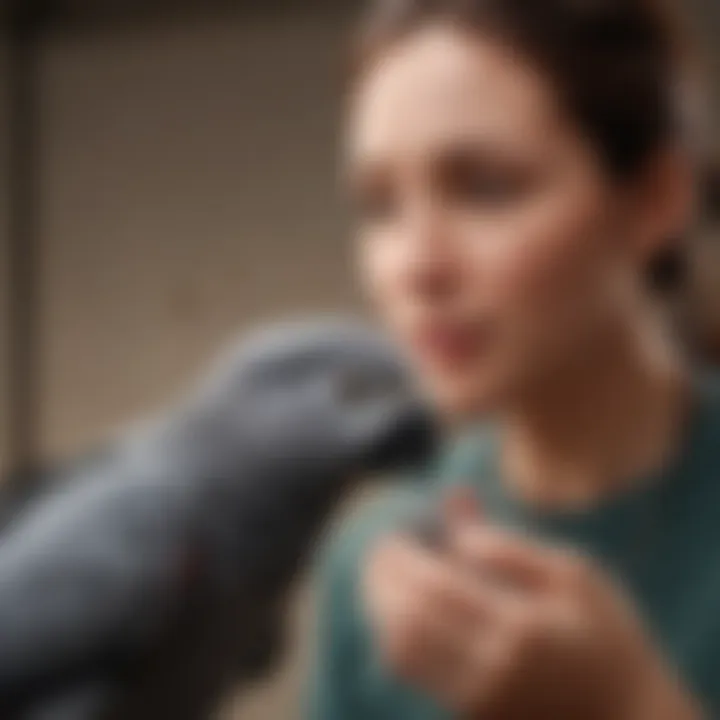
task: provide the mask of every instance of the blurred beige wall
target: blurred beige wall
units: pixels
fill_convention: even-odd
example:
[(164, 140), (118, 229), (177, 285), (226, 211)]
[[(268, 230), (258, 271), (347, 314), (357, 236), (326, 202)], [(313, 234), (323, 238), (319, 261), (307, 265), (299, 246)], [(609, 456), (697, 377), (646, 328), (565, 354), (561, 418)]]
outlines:
[(352, 302), (347, 239), (335, 193), (335, 146), (341, 30), (331, 19), (224, 20), (220, 23), (155, 25), (50, 39), (46, 46), (42, 83), (43, 154), (42, 209), (44, 340), (42, 447), (51, 456), (81, 447), (103, 436), (111, 427), (172, 397), (215, 349), (248, 323), (274, 315), (348, 306)]

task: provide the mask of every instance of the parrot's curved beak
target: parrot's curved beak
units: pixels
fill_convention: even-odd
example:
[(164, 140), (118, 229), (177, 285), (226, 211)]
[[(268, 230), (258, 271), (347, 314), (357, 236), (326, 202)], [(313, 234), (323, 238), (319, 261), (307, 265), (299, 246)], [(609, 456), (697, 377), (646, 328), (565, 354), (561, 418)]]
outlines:
[(403, 408), (388, 408), (384, 418), (380, 413), (376, 420), (377, 432), (366, 458), (370, 471), (388, 468), (416, 467), (427, 463), (437, 451), (440, 433), (439, 424), (428, 406), (418, 400), (409, 402)]
[(398, 373), (379, 382), (371, 376), (365, 377), (358, 375), (345, 378), (337, 392), (342, 414), (349, 447), (357, 447), (361, 455), (358, 459), (359, 469), (370, 472), (415, 466), (426, 463), (436, 452), (439, 442), (440, 431), (439, 424), (429, 403), (424, 400), (414, 386), (408, 373)]

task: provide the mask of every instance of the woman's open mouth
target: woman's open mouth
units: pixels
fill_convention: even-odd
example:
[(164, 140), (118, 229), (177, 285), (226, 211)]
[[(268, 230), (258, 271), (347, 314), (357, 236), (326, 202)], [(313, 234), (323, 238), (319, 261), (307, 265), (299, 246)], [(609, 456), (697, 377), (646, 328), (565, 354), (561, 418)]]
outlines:
[(490, 324), (482, 321), (453, 321), (443, 320), (419, 323), (412, 335), (414, 348), (422, 362), (447, 369), (457, 369), (470, 363), (476, 362), (485, 354), (490, 343)]

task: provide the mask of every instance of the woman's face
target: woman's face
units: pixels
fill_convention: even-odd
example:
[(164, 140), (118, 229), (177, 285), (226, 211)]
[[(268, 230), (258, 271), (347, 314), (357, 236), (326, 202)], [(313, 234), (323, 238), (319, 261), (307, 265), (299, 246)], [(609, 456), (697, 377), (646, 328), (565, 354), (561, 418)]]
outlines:
[(590, 353), (622, 314), (629, 287), (638, 285), (637, 261), (632, 258), (631, 224), (619, 194), (604, 176), (591, 146), (563, 113), (548, 83), (529, 65), (500, 44), (439, 25), (420, 30), (393, 46), (359, 80), (351, 101), (348, 135), (348, 175), (359, 217), (358, 244), (361, 272), (368, 292), (397, 338), (403, 343), (432, 393), (452, 414), (476, 413), (511, 401), (528, 387), (583, 353)]

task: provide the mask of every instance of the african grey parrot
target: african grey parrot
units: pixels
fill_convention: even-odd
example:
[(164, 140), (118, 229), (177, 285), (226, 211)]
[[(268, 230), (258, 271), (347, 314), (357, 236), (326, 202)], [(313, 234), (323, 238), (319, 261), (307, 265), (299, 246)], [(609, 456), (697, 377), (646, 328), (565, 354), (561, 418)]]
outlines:
[(336, 504), (356, 478), (373, 471), (391, 470), (425, 459), (435, 446), (435, 425), (398, 355), (381, 335), (357, 321), (327, 320), (272, 327), (241, 343), (179, 408), (133, 431), (93, 459), (72, 469), (33, 496), (6, 521), (0, 543), (0, 717), (4, 720), (86, 720), (107, 719), (198, 720), (211, 716), (225, 692), (236, 683), (270, 668), (282, 636), (285, 600), (291, 583)]

